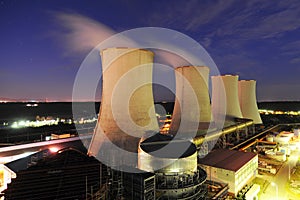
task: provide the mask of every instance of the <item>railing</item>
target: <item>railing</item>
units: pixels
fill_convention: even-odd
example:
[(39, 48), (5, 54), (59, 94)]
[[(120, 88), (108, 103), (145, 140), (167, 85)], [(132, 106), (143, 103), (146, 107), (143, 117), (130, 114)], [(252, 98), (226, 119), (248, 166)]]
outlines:
[(198, 167), (197, 172), (196, 172), (192, 175), (182, 174), (184, 175), (177, 174), (165, 176), (163, 175), (156, 175), (156, 188), (159, 189), (165, 190), (172, 189), (180, 189), (192, 187), (200, 185), (204, 183), (207, 177), (207, 175), (205, 171), (203, 169), (199, 168)]

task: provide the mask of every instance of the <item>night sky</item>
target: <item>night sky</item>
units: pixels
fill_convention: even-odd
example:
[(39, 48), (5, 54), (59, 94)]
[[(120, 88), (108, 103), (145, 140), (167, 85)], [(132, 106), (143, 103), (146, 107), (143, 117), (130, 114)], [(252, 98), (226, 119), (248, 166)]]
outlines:
[[(230, 0), (212, 1), (208, 0), (180, 1), (169, 0), (159, 1), (123, 0), (118, 1), (74, 0), (29, 0), (23, 1), (5, 0), (0, 2), (0, 25), (1, 29), (0, 46), (0, 98), (24, 99), (44, 99), (60, 101), (70, 101), (72, 97), (72, 90), (75, 77), (80, 65), (88, 53), (100, 42), (111, 34), (139, 27), (160, 27), (172, 29), (185, 34), (197, 41), (206, 49), (222, 74), (238, 74), (241, 79), (257, 79), (257, 95), (258, 101), (269, 101), (300, 100), (300, 1), (296, 0), (275, 1), (271, 0), (267, 1), (255, 0), (250, 1)], [(162, 94), (158, 94), (162, 100), (170, 100)]]

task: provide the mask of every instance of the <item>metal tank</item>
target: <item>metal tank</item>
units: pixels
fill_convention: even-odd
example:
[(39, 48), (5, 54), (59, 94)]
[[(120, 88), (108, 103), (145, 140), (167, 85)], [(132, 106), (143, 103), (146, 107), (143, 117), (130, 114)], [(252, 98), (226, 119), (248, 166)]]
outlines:
[(197, 150), (195, 145), (191, 142), (187, 140), (171, 140), (173, 139), (170, 135), (157, 134), (148, 138), (141, 142), (139, 149), (139, 156), (138, 165), (139, 169), (150, 172), (180, 173), (190, 171), (192, 172), (197, 170)]
[(197, 150), (195, 145), (188, 140), (173, 139), (173, 136), (168, 135), (157, 134), (146, 139), (140, 143), (138, 165), (139, 169), (146, 171), (155, 173), (156, 195), (157, 199), (184, 199), (189, 200), (204, 199), (206, 195), (206, 189), (204, 183), (207, 177), (206, 171), (197, 166)]

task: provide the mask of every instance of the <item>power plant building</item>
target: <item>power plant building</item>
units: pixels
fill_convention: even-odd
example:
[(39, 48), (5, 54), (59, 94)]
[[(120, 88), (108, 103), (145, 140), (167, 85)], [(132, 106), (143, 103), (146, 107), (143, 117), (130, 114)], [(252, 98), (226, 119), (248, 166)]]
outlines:
[[(188, 140), (179, 140), (173, 141), (173, 136), (152, 133), (158, 133), (159, 129), (154, 107), (154, 102), (152, 90), (152, 72), (153, 58), (154, 54), (150, 51), (142, 49), (118, 48), (110, 48), (101, 51), (103, 78), (103, 85), (102, 98), (99, 117), (91, 143), (89, 147), (88, 154), (96, 157), (100, 154), (104, 156), (111, 161), (110, 165), (113, 169), (112, 179), (114, 195), (120, 196), (120, 191), (124, 191), (124, 195), (132, 197), (135, 199), (143, 199), (148, 196), (146, 199), (184, 199), (188, 200), (204, 199), (206, 192), (204, 183), (206, 179), (206, 172), (197, 166), (197, 150), (195, 145)], [(203, 68), (203, 75), (198, 75), (198, 81), (201, 76), (201, 88), (205, 88), (205, 94), (202, 98), (199, 92), (199, 99), (205, 99), (205, 107), (203, 107), (202, 121), (209, 123), (211, 119), (207, 84), (208, 74), (208, 68)], [(121, 171), (124, 165), (126, 169), (138, 167), (136, 171), (141, 170), (148, 173), (150, 177), (138, 176), (135, 179), (133, 174)], [(116, 146), (125, 151), (116, 151), (111, 148), (110, 143)], [(130, 152), (137, 158), (129, 157), (122, 152)], [(155, 185), (155, 195), (151, 188)], [(192, 76), (192, 72), (188, 72), (188, 77)], [(192, 77), (192, 85), (195, 85), (194, 81)], [(153, 174), (155, 177), (155, 183), (153, 180)], [(138, 186), (142, 182), (142, 188)], [(156, 151), (161, 153), (156, 155)], [(199, 121), (196, 122), (198, 127)], [(147, 139), (148, 132), (150, 135)], [(144, 189), (145, 193), (141, 193)]]
[(254, 153), (223, 149), (219, 149), (214, 151), (213, 151), (208, 154), (203, 158), (199, 160), (200, 166), (204, 168), (207, 173), (207, 179), (213, 181), (221, 182), (229, 184), (229, 192), (235, 196), (237, 196), (238, 192), (256, 176), (258, 168), (258, 155)]
[(12, 179), (16, 178), (16, 173), (9, 168), (5, 165), (4, 164), (0, 164), (0, 195), (6, 188), (7, 190), (7, 186), (10, 182), (11, 184)]
[[(209, 90), (208, 86), (209, 68), (204, 66), (187, 66), (175, 68), (176, 86), (176, 98), (170, 130), (170, 135), (159, 134), (159, 128), (154, 108), (154, 102), (152, 90), (152, 73), (154, 53), (144, 49), (120, 48), (109, 48), (101, 51), (103, 78), (102, 98), (98, 121), (89, 147), (88, 154), (97, 157), (98, 154), (103, 154), (111, 161), (110, 165), (116, 176), (112, 175), (115, 185), (113, 194), (120, 196), (120, 191), (123, 191), (125, 196), (136, 199), (183, 199), (188, 200), (205, 199), (207, 189), (204, 183), (207, 179), (227, 183), (229, 187), (229, 192), (235, 195), (257, 174), (258, 158), (256, 154), (222, 149), (211, 152), (199, 161), (205, 170), (198, 166), (197, 147), (189, 139), (190, 126), (185, 126), (186, 138), (176, 138), (183, 120), (187, 120), (191, 124), (196, 124), (196, 131), (207, 131), (211, 123), (220, 117), (225, 117), (231, 121), (228, 127), (237, 122), (236, 118), (243, 118), (241, 107), (245, 106), (243, 98), (251, 97), (251, 102), (256, 100), (252, 85), (245, 89), (251, 94), (244, 93), (242, 85), (239, 93), (238, 80), (238, 75), (212, 76), (212, 107), (210, 103)], [(139, 175), (135, 177), (133, 173), (127, 173), (112, 167), (115, 166), (126, 166), (146, 172), (147, 176)], [(134, 153), (132, 158), (121, 152), (112, 150), (110, 144), (128, 152)], [(118, 177), (122, 177), (121, 183)], [(152, 134), (147, 137), (148, 133)]]
[(152, 173), (147, 172), (143, 171), (140, 171), (140, 173), (129, 173), (123, 172), (123, 186), (124, 188), (123, 195), (126, 199), (147, 200), (155, 200), (155, 175)]
[(256, 81), (254, 80), (240, 80), (238, 83), (239, 102), (243, 117), (248, 119), (252, 119), (253, 120), (255, 124), (262, 124), (262, 121), (260, 115), (258, 111), (256, 96)]
[(56, 153), (38, 161), (36, 164), (31, 166), (27, 169), (16, 172), (16, 177), (8, 186), (8, 188), (5, 192), (5, 199), (9, 200), (24, 199), (36, 200), (45, 199), (70, 200), (86, 198), (87, 188), (90, 194), (91, 187), (95, 186), (99, 183), (100, 171), (100, 164), (98, 160), (92, 157), (90, 157), (78, 150), (71, 148), (66, 149), (63, 149)]
[(182, 199), (188, 200), (205, 199), (206, 193), (207, 191), (204, 183), (207, 176), (204, 170), (197, 166), (197, 150), (195, 145), (191, 142), (187, 140), (174, 140), (171, 136), (159, 134), (152, 136), (141, 142), (139, 149), (139, 154), (138, 167), (142, 170), (155, 173), (156, 198), (161, 200), (168, 199)]

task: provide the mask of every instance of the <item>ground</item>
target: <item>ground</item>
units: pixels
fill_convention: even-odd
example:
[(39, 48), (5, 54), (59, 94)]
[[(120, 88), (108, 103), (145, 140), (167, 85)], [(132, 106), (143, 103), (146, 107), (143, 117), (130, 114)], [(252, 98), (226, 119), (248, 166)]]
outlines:
[(286, 187), (288, 192), (292, 194), (295, 198), (300, 199), (300, 159), (299, 157), (297, 164), (292, 170), (291, 178), (289, 182), (287, 183)]

